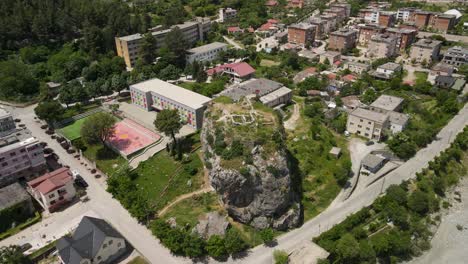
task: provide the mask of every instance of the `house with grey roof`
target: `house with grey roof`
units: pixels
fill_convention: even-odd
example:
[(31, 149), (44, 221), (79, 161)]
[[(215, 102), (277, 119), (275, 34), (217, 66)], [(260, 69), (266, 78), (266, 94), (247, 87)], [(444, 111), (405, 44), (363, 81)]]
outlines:
[(399, 111), (404, 100), (404, 99), (399, 97), (388, 95), (381, 95), (370, 105), (370, 109), (374, 111), (382, 113), (386, 113), (390, 111)]
[(64, 236), (57, 241), (56, 247), (58, 251), (59, 258), (63, 264), (101, 264), (113, 263), (126, 252), (127, 245), (124, 237), (104, 220), (87, 216), (84, 216), (78, 226), (71, 236)]
[(375, 173), (381, 168), (382, 168), (386, 161), (387, 161), (386, 158), (380, 155), (372, 154), (367, 154), (363, 159), (361, 163), (363, 168), (373, 173)]
[(369, 73), (372, 76), (376, 78), (383, 79), (387, 80), (390, 79), (396, 74), (400, 73), (402, 70), (402, 66), (397, 63), (389, 62), (382, 65), (378, 66), (376, 70)]

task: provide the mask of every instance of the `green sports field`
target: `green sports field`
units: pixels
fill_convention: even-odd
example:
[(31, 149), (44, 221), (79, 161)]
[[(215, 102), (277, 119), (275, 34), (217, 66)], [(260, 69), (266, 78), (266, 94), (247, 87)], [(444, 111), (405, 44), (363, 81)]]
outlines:
[(85, 117), (74, 122), (67, 126), (62, 128), (59, 130), (65, 137), (71, 141), (73, 140), (81, 137), (80, 134), (80, 130), (82, 125), (87, 118), (89, 118), (90, 117)]

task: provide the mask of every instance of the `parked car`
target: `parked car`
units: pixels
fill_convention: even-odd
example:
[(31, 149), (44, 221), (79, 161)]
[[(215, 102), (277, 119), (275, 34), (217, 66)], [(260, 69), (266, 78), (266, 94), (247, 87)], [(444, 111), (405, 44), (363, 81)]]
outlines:
[(374, 142), (372, 141), (367, 141), (366, 144), (366, 146), (370, 146), (374, 144)]
[(83, 202), (86, 202), (90, 200), (88, 196), (86, 194), (85, 196), (83, 196), (79, 199)]
[(39, 127), (42, 129), (47, 129), (48, 127), (48, 125), (46, 124), (44, 124)]
[(79, 175), (78, 176), (77, 175), (75, 179), (75, 183), (78, 187), (87, 188), (89, 186), (85, 180)]
[(15, 120), (14, 118), (14, 122), (18, 123), (21, 122), (21, 119), (16, 118)]
[(22, 252), (24, 252), (32, 248), (32, 245), (30, 243), (26, 243), (22, 245), (21, 244), (20, 248)]
[(54, 150), (50, 148), (45, 148), (43, 152), (45, 153), (43, 154), (50, 154), (54, 152)]

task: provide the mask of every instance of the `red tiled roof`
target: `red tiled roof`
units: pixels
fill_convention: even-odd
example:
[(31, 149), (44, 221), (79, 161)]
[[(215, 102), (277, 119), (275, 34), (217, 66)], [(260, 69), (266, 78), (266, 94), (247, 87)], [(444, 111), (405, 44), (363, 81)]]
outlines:
[(273, 24), (277, 24), (279, 21), (275, 19), (269, 19), (268, 18), (267, 23)]
[(40, 177), (26, 183), (32, 188), (37, 191), (43, 194), (46, 194), (54, 190), (63, 186), (69, 182), (74, 180), (73, 179), (70, 172), (68, 168), (64, 167), (59, 169), (52, 172), (47, 173)]
[(357, 77), (356, 76), (352, 74), (349, 74), (344, 76), (343, 75), (342, 80), (347, 82), (351, 82), (355, 81)]
[(228, 69), (236, 73), (241, 77), (242, 77), (246, 76), (255, 72), (255, 69), (251, 67), (248, 63), (244, 62), (240, 62), (236, 63), (233, 63), (221, 65), (211, 69), (210, 69), (205, 72), (209, 75), (213, 75), (213, 74), (222, 72)]
[(329, 73), (327, 76), (329, 80), (335, 80), (336, 78), (336, 74), (332, 73)]
[(278, 5), (278, 2), (275, 0), (270, 0), (266, 2), (265, 5), (268, 6), (274, 6)]
[(247, 32), (254, 33), (254, 31), (255, 31), (253, 27), (250, 26), (247, 30), (249, 31)]
[(303, 71), (303, 72), (310, 73), (316, 73), (317, 68), (315, 67), (310, 67), (304, 70)]
[(228, 27), (227, 31), (231, 33), (238, 32), (242, 32), (243, 30), (239, 28), (241, 27), (235, 26), (231, 26), (233, 27)]

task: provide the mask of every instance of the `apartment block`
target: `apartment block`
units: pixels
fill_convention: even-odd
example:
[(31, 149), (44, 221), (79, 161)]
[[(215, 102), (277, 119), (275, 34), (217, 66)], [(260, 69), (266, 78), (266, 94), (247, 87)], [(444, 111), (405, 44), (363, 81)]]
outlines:
[(360, 25), (359, 28), (358, 43), (363, 46), (366, 46), (369, 42), (372, 36), (380, 33), (384, 33), (385, 27), (375, 24), (368, 24), (366, 25)]
[(431, 18), (434, 14), (433, 12), (421, 11), (416, 11), (414, 15), (414, 21), (416, 26), (420, 29), (427, 27)]
[(454, 27), (456, 22), (456, 17), (455, 15), (443, 14), (438, 14), (436, 15), (431, 17), (432, 19), (430, 20), (429, 27), (438, 31), (442, 32), (446, 32)]
[(388, 115), (381, 113), (376, 112), (366, 109), (358, 107), (351, 112), (348, 116), (347, 125), (347, 131), (350, 133), (359, 135), (374, 140), (379, 141), (382, 136), (383, 130), (388, 127), (389, 123), (389, 119)]
[(130, 90), (132, 104), (148, 111), (154, 110), (159, 111), (166, 109), (177, 109), (183, 123), (187, 124), (193, 128), (198, 129), (202, 128), (203, 115), (206, 105), (212, 100), (207, 97), (183, 88), (155, 78), (150, 80), (131, 85)]
[(417, 34), (417, 30), (413, 29), (401, 28), (389, 28), (385, 30), (387, 34), (393, 36), (397, 38), (397, 47), (402, 51), (409, 47), (410, 46), (415, 42)]
[(408, 8), (404, 8), (398, 9), (396, 16), (397, 20), (404, 21), (402, 22), (410, 21), (414, 21), (415, 19), (415, 13), (422, 10), (412, 7), (406, 7)]
[(187, 63), (193, 63), (194, 61), (203, 62), (210, 62), (217, 59), (218, 58), (218, 54), (222, 51), (226, 51), (228, 47), (228, 45), (224, 43), (218, 42), (214, 42), (209, 44), (193, 48), (188, 50), (187, 52), (186, 59)]
[(345, 16), (348, 17), (350, 16), (351, 10), (351, 5), (347, 3), (334, 3), (336, 4), (331, 4), (330, 6), (331, 8), (342, 9), (345, 11)]
[(338, 21), (337, 20), (337, 16), (334, 14), (323, 14), (319, 17), (324, 21), (326, 21), (326, 26), (324, 29), (325, 32), (328, 33), (336, 29)]
[(344, 69), (348, 69), (350, 71), (354, 73), (361, 74), (370, 70), (371, 66), (369, 64), (357, 62), (351, 61), (344, 63)]
[(236, 17), (237, 17), (237, 11), (236, 9), (228, 8), (220, 8), (219, 11), (219, 22), (224, 22), (228, 20), (230, 20)]
[(303, 47), (310, 45), (312, 45), (315, 40), (316, 31), (316, 27), (313, 25), (305, 23), (300, 23), (298, 24), (294, 24), (288, 27), (288, 42), (292, 44), (295, 44), (300, 45)]
[(444, 55), (443, 60), (443, 62), (448, 63), (446, 64), (452, 65), (456, 67), (459, 67), (463, 65), (468, 63), (468, 49), (460, 46), (456, 46), (448, 49)]
[(315, 26), (315, 39), (320, 39), (324, 38), (324, 35), (330, 33), (326, 31), (327, 27), (327, 22), (323, 20), (319, 17), (312, 17), (308, 19), (310, 24)]
[(319, 62), (321, 63), (325, 63), (325, 61), (328, 61), (330, 65), (336, 62), (337, 61), (341, 60), (341, 54), (338, 52), (332, 51), (328, 51), (320, 55)]
[(346, 9), (340, 8), (341, 7), (335, 8), (337, 7), (331, 7), (333, 8), (325, 9), (323, 12), (323, 14), (328, 15), (335, 15), (338, 22), (342, 22), (343, 21), (347, 18), (346, 13), (347, 13)]
[(341, 29), (339, 30), (331, 33), (329, 39), (329, 44), (328, 49), (343, 52), (350, 50), (354, 48), (356, 44), (358, 32), (354, 30), (350, 29)]
[[(156, 47), (158, 48), (162, 46), (166, 36), (170, 31), (176, 27), (180, 29), (186, 41), (191, 45), (195, 44), (196, 42), (204, 40), (204, 36), (208, 33), (211, 28), (211, 21), (207, 18), (197, 18), (193, 21), (189, 21), (182, 24), (175, 25), (168, 29), (164, 29), (161, 25), (149, 30), (156, 40)], [(134, 67), (140, 56), (140, 43), (144, 36), (139, 33), (121, 37), (116, 37), (115, 39), (117, 55), (123, 58), (128, 69), (132, 69)]]
[(397, 13), (393, 12), (380, 11), (378, 17), (378, 23), (380, 26), (387, 27), (391, 27), (395, 24), (396, 20), (396, 14)]
[(423, 62), (430, 63), (433, 61), (438, 59), (442, 42), (440, 41), (428, 39), (420, 39), (419, 41), (413, 44), (411, 49), (410, 56), (411, 59), (414, 60), (419, 63)]
[(12, 116), (9, 112), (2, 108), (0, 108), (0, 137), (2, 137), (8, 135), (12, 133), (16, 130), (16, 126), (14, 120)]
[(387, 58), (396, 56), (398, 52), (397, 45), (397, 37), (386, 34), (377, 34), (372, 36), (368, 46), (368, 51), (367, 49), (366, 57), (375, 58)]
[(387, 95), (380, 95), (370, 106), (370, 110), (380, 113), (386, 114), (392, 111), (396, 112), (401, 110), (404, 99), (399, 97)]
[(379, 17), (380, 9), (378, 8), (364, 8), (366, 9), (361, 9), (359, 12), (359, 17), (363, 19), (366, 22), (364, 23), (374, 24), (378, 24), (379, 22)]

